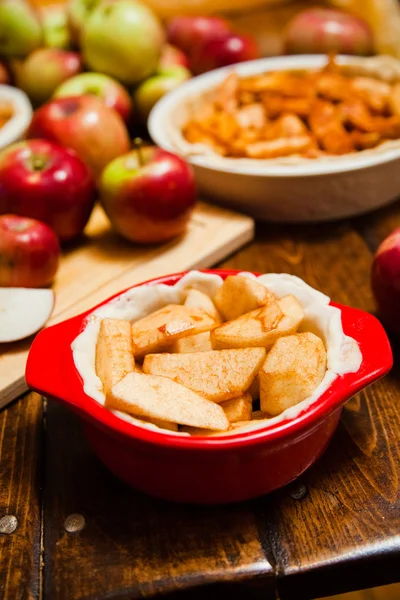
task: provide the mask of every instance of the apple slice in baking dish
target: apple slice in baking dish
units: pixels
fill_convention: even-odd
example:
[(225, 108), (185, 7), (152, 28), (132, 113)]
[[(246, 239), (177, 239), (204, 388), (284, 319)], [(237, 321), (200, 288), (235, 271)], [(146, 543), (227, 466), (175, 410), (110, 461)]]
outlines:
[(20, 288), (0, 288), (0, 343), (11, 342), (26, 338), (40, 330), (45, 324), (49, 318), (52, 312), (54, 304), (54, 292), (50, 289)]

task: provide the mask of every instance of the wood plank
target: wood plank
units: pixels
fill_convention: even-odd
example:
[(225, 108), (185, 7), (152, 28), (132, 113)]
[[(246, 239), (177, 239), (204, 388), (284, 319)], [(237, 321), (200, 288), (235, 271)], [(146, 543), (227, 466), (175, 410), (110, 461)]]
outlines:
[[(399, 386), (400, 370), (397, 366), (389, 376), (364, 391), (344, 412), (341, 425), (325, 455), (302, 479), (310, 492), (302, 501), (291, 497), (289, 488), (274, 494), (272, 509), (263, 511), (264, 501), (260, 501), (259, 527), (266, 543), (270, 543), (279, 578), (278, 585), (281, 599), (305, 599), (398, 581), (398, 566), (400, 558), (400, 511), (399, 488), (400, 460), (400, 419)], [(369, 284), (369, 274), (372, 257), (364, 240), (346, 224), (302, 228), (260, 227), (255, 243), (225, 263), (229, 267), (267, 272), (271, 271), (295, 273), (339, 302), (373, 311), (374, 304)]]
[(40, 598), (40, 550), (41, 546), (40, 499), (40, 468), (42, 425), (42, 401), (38, 395), (32, 393), (12, 405), (6, 410), (0, 413), (0, 519), (8, 516), (17, 518), (17, 527), (13, 533), (0, 533), (0, 597), (6, 599), (25, 599), (34, 600)]
[[(164, 245), (145, 247), (127, 243), (114, 235), (104, 214), (99, 207), (94, 212), (88, 227), (86, 241), (68, 250), (64, 256), (54, 286), (56, 302), (52, 317), (48, 324), (53, 324), (85, 310), (111, 295), (125, 288), (150, 278), (192, 268), (205, 268), (221, 260), (251, 240), (254, 232), (254, 221), (249, 217), (202, 203), (199, 203), (185, 235)], [(24, 373), (27, 355), (32, 339), (12, 344), (0, 344), (0, 409), (26, 390)]]
[(342, 594), (319, 599), (320, 600), (399, 600), (400, 596), (400, 584), (394, 584), (394, 585), (375, 588), (362, 591), (347, 593), (349, 594)]
[[(208, 586), (234, 580), (242, 583), (241, 591), (246, 590), (246, 597), (251, 598), (275, 599), (274, 573), (266, 558), (258, 536), (254, 516), (247, 505), (224, 507), (218, 509), (189, 507), (154, 500), (129, 488), (114, 477), (96, 460), (83, 438), (77, 418), (60, 406), (49, 402), (47, 414), (46, 473), (47, 484), (44, 499), (45, 563), (44, 598), (51, 600), (75, 600), (87, 598), (122, 600), (128, 598), (148, 597), (206, 586), (211, 600), (219, 595)], [(72, 513), (84, 514), (86, 526), (80, 533), (67, 533), (63, 525), (65, 518)], [(245, 586), (246, 580), (262, 577), (262, 585)]]
[(367, 243), (372, 252), (375, 252), (378, 246), (395, 228), (400, 226), (400, 201), (392, 205), (383, 209), (376, 211), (354, 220), (353, 225), (360, 233)]

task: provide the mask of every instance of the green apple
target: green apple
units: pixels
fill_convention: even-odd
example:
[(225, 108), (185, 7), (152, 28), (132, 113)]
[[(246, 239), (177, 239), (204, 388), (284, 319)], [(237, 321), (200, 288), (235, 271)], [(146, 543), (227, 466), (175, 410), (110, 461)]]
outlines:
[(34, 104), (41, 104), (47, 101), (52, 95), (58, 86), (71, 77), (78, 74), (82, 69), (82, 63), (80, 55), (76, 52), (69, 51), (56, 48), (40, 48), (31, 53), (26, 59), (22, 60), (14, 59), (11, 64), (12, 70), (15, 80), (17, 86), (25, 91)]
[(112, 78), (101, 73), (96, 73), (89, 72), (81, 73), (65, 81), (54, 91), (54, 97), (70, 97), (91, 94), (99, 97), (104, 101), (106, 105), (118, 112), (124, 121), (128, 122), (132, 109), (132, 101), (128, 92), (119, 82)]
[(35, 13), (26, 1), (22, 0), (1, 0), (0, 5), (0, 54), (8, 58), (13, 57), (25, 56), (41, 45), (42, 41), (42, 30), (41, 25)]
[(104, 73), (113, 77), (126, 84), (136, 84), (152, 74), (157, 68), (159, 62), (164, 35), (160, 22), (147, 6), (136, 0), (102, 0), (90, 14), (85, 23), (81, 38), (82, 44), (82, 49), (85, 61), (92, 70)]
[(66, 7), (67, 13), (67, 18), (71, 37), (74, 43), (79, 46), (80, 44), (80, 38), (83, 26), (91, 11), (99, 4), (100, 0), (69, 0)]
[(190, 71), (184, 67), (178, 66), (160, 68), (156, 75), (152, 76), (142, 83), (136, 90), (134, 94), (134, 104), (141, 119), (145, 124), (153, 107), (165, 94), (174, 89), (191, 77)]
[(67, 14), (64, 5), (51, 5), (43, 10), (41, 20), (43, 29), (44, 43), (46, 47), (54, 48), (69, 49), (71, 46), (71, 37), (68, 25)]

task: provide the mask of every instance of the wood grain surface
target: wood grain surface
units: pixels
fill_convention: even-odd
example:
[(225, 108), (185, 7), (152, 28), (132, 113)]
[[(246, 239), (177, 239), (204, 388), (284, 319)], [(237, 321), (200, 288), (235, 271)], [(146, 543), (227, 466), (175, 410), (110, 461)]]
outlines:
[[(54, 403), (48, 404), (42, 464), (45, 485), (42, 505), (34, 494), (38, 462), (37, 451), (14, 460), (15, 442), (6, 441), (6, 454), (25, 486), (20, 493), (24, 500), (30, 494), (32, 510), (43, 511), (44, 547), (43, 587), (41, 596), (32, 585), (34, 568), (15, 584), (20, 596), (53, 600), (119, 600), (168, 594), (169, 598), (218, 598), (228, 593), (231, 598), (261, 598), (268, 600), (303, 600), (400, 581), (400, 509), (399, 486), (400, 462), (400, 376), (398, 343), (393, 339), (396, 363), (391, 373), (349, 402), (344, 411), (339, 428), (325, 454), (299, 481), (266, 497), (235, 506), (199, 508), (174, 505), (151, 499), (130, 489), (107, 471), (92, 454), (85, 441), (77, 418)], [(270, 271), (294, 273), (338, 301), (371, 311), (376, 310), (369, 285), (369, 273), (373, 251), (387, 233), (400, 224), (400, 204), (352, 222), (299, 228), (262, 225), (258, 227), (255, 241), (222, 264), (227, 267), (264, 272)], [(23, 400), (11, 407), (15, 420), (8, 426), (20, 431), (13, 436), (25, 439), (26, 425), (20, 420), (27, 403)], [(63, 523), (72, 512), (84, 516), (87, 525), (79, 532), (67, 533)], [(5, 479), (13, 495), (18, 494), (18, 484), (7, 467)], [(16, 565), (22, 559), (21, 549), (16, 543), (11, 552)], [(11, 581), (0, 565), (0, 590)], [(39, 538), (31, 534), (30, 547), (38, 551)], [(41, 413), (32, 416), (37, 432), (41, 427)], [(4, 512), (4, 495), (0, 490), (0, 511)], [(0, 559), (2, 546), (5, 536), (0, 535)], [(5, 442), (0, 459), (2, 468)], [(28, 588), (32, 596), (23, 595)]]
[(40, 472), (43, 423), (42, 414), (42, 399), (32, 392), (0, 413), (0, 524), (6, 518), (16, 518), (17, 524), (14, 533), (0, 533), (0, 598), (6, 600), (28, 600), (39, 598), (40, 585), (41, 521)]

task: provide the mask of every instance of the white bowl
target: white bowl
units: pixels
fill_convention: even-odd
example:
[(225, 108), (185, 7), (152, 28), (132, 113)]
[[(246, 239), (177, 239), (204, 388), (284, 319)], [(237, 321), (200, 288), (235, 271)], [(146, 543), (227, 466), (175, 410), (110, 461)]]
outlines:
[[(332, 220), (362, 214), (392, 202), (400, 195), (400, 141), (386, 142), (378, 148), (338, 157), (329, 157), (321, 159), (296, 159), (292, 158), (265, 160), (223, 158), (212, 154), (198, 154), (188, 151), (189, 146), (182, 138), (180, 131), (188, 112), (188, 107), (209, 90), (213, 88), (233, 69), (242, 77), (270, 71), (293, 69), (317, 69), (326, 63), (326, 55), (302, 55), (260, 59), (216, 70), (190, 80), (165, 96), (158, 102), (151, 113), (148, 125), (150, 134), (156, 144), (165, 149), (183, 155), (193, 166), (200, 192), (214, 199), (221, 204), (241, 210), (261, 220), (291, 222)], [(390, 57), (375, 57), (371, 58), (339, 57), (340, 62), (368, 73), (374, 73), (387, 80), (400, 79), (400, 62)]]
[(21, 139), (22, 139), (28, 128), (32, 118), (33, 110), (30, 102), (26, 94), (20, 90), (14, 87), (6, 85), (0, 85), (0, 102), (4, 100), (12, 102), (14, 113), (10, 120), (0, 129), (0, 149), (5, 147)]

